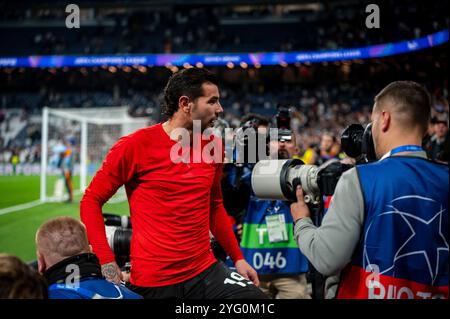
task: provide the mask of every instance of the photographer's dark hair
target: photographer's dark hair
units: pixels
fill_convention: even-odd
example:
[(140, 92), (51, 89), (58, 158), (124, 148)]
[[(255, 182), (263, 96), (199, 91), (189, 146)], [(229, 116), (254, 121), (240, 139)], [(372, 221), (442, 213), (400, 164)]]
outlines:
[(269, 126), (269, 120), (265, 117), (261, 115), (254, 113), (250, 113), (241, 118), (241, 125), (243, 125), (247, 122), (249, 121), (253, 121), (254, 122), (256, 127), (261, 126)]
[(218, 80), (215, 74), (204, 68), (187, 68), (189, 69), (184, 69), (173, 74), (169, 79), (164, 91), (164, 101), (161, 112), (164, 119), (171, 118), (178, 109), (179, 98), (184, 95), (193, 100), (203, 95), (202, 85), (205, 83), (211, 83), (218, 86)]
[(29, 266), (23, 262), (17, 257), (0, 253), (0, 299), (47, 299), (48, 297), (47, 285), (45, 279), (38, 273)]
[(382, 104), (385, 100), (389, 99), (392, 101), (396, 111), (402, 115), (405, 119), (405, 124), (410, 127), (418, 126), (425, 132), (427, 130), (431, 115), (431, 99), (430, 95), (426, 89), (418, 83), (411, 81), (396, 81), (386, 86), (375, 98), (375, 103)]

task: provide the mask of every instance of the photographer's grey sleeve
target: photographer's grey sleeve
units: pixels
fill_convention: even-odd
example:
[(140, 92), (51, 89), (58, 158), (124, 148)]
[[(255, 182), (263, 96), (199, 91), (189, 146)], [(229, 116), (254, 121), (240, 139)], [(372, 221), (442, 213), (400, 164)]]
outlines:
[(326, 276), (337, 275), (345, 266), (350, 260), (356, 246), (359, 240), (363, 225), (364, 213), (364, 201), (356, 169), (353, 168), (343, 174), (338, 182), (328, 210), (323, 219), (320, 227), (314, 226), (310, 218), (303, 218), (295, 224), (294, 233), (295, 238), (302, 252), (319, 272)]

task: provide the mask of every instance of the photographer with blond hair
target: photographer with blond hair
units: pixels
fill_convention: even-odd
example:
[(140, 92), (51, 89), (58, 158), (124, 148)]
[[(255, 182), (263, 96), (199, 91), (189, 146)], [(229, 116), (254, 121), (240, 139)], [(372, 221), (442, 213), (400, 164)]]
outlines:
[(45, 277), (49, 286), (49, 299), (140, 299), (142, 297), (126, 288), (120, 284), (115, 284), (108, 281), (103, 277), (98, 259), (93, 253), (88, 241), (85, 228), (78, 220), (70, 217), (57, 217), (43, 224), (38, 230), (36, 234), (36, 245), (37, 251), (38, 269)]

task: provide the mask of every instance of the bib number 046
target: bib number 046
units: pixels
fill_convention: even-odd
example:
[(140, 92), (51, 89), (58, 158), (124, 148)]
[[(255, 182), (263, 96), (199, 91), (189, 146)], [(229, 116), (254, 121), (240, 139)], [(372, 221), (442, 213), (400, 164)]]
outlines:
[(278, 252), (275, 257), (270, 253), (269, 252), (264, 254), (257, 252), (253, 254), (253, 265), (256, 270), (258, 270), (265, 266), (269, 267), (270, 269), (274, 269), (275, 267), (279, 269), (281, 269), (285, 267), (287, 263), (285, 256), (284, 258), (281, 252)]

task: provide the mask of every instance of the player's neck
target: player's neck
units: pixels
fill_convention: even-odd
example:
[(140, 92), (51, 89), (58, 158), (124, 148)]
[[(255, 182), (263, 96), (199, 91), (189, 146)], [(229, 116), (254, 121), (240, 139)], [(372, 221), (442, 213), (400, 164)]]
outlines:
[[(172, 117), (172, 118), (162, 124), (162, 126), (164, 130), (172, 140), (173, 139), (171, 135), (174, 130), (182, 128), (188, 131), (191, 139), (192, 139), (192, 123), (187, 122), (182, 119), (176, 117)], [(181, 135), (179, 135), (178, 140), (174, 139), (178, 142), (181, 138)]]

